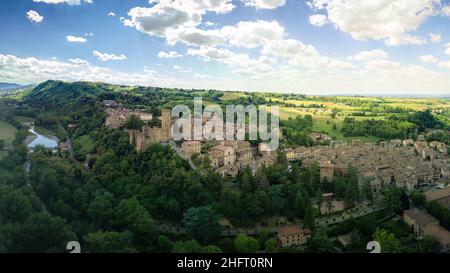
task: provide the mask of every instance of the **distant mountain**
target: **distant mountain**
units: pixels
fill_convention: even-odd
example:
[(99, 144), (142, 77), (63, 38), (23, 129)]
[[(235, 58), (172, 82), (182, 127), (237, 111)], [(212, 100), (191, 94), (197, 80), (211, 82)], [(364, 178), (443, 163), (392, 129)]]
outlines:
[(0, 82), (0, 90), (11, 90), (20, 88), (24, 87), (22, 85), (14, 83), (10, 83)]

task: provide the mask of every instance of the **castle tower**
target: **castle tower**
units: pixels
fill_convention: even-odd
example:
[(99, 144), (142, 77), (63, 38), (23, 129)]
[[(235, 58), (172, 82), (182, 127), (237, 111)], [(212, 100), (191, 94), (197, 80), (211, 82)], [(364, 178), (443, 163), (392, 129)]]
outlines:
[(172, 139), (171, 129), (172, 129), (171, 110), (169, 109), (162, 109), (161, 112), (161, 131), (162, 129), (161, 135), (162, 141), (168, 141)]
[(171, 110), (169, 109), (162, 109), (161, 112), (161, 125), (163, 129), (165, 129), (170, 128), (172, 124), (171, 123)]

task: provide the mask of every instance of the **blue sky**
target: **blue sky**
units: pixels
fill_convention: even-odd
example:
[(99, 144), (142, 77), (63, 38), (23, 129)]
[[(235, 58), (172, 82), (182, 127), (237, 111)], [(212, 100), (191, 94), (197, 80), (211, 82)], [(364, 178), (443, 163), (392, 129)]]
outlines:
[(49, 79), (98, 81), (124, 84), (192, 88), (212, 88), (226, 90), (289, 92), (316, 94), (344, 93), (349, 94), (374, 94), (443, 95), (450, 94), (450, 5), (448, 0), (263, 0), (5, 0), (0, 3), (0, 81), (24, 83), (35, 83)]

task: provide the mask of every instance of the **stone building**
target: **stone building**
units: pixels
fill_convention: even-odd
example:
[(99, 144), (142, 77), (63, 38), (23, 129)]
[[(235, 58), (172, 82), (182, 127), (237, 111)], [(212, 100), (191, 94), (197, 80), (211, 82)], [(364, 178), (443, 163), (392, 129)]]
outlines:
[(195, 154), (200, 154), (202, 146), (200, 141), (185, 141), (187, 142), (183, 142), (181, 146), (181, 149), (186, 155), (191, 156)]
[(281, 247), (285, 248), (290, 247), (297, 247), (306, 244), (307, 240), (311, 237), (312, 232), (308, 229), (303, 229), (297, 226), (290, 226), (286, 227), (282, 227), (277, 230), (278, 235), (278, 240), (281, 246)]
[(236, 161), (236, 155), (234, 149), (231, 147), (223, 145), (219, 145), (212, 148), (211, 149), (208, 154), (211, 161), (211, 165), (215, 168), (219, 168), (225, 166), (234, 164)]
[(153, 119), (153, 115), (149, 113), (147, 113), (141, 110), (131, 110), (123, 108), (106, 108), (105, 110), (107, 114), (105, 125), (112, 128), (117, 129), (123, 127), (127, 120), (133, 115), (141, 119), (145, 124), (149, 122)]
[(161, 112), (161, 118), (160, 116), (161, 123), (161, 127), (152, 127), (148, 125), (143, 126), (140, 130), (128, 130), (130, 137), (130, 143), (136, 146), (137, 151), (140, 152), (142, 151), (151, 144), (165, 142), (172, 140), (172, 136), (171, 132), (172, 126), (171, 114), (171, 110), (167, 109), (163, 109)]
[(404, 211), (403, 218), (404, 222), (409, 226), (413, 228), (415, 236), (419, 239), (423, 237), (425, 227), (432, 224), (439, 224), (439, 221), (437, 219), (425, 212), (416, 208)]
[(417, 239), (421, 239), (425, 236), (433, 237), (439, 244), (441, 252), (450, 252), (450, 232), (444, 228), (439, 225), (439, 221), (435, 218), (424, 211), (415, 208), (410, 210), (404, 211), (404, 215), (403, 219), (406, 224), (413, 228)]
[(439, 190), (431, 191), (425, 193), (425, 197), (427, 202), (437, 201), (438, 203), (447, 208), (450, 208), (450, 187), (442, 189)]

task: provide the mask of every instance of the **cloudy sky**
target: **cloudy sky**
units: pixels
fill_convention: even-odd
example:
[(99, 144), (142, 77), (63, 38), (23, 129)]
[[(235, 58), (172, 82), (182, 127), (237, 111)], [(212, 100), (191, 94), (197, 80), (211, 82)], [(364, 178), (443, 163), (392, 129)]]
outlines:
[(372, 94), (443, 95), (450, 94), (450, 2), (446, 0), (200, 0), (1, 0), (0, 8), (0, 81), (24, 83), (36, 83), (48, 79), (98, 81), (124, 84), (192, 88), (213, 88), (227, 90), (294, 92), (313, 94)]

